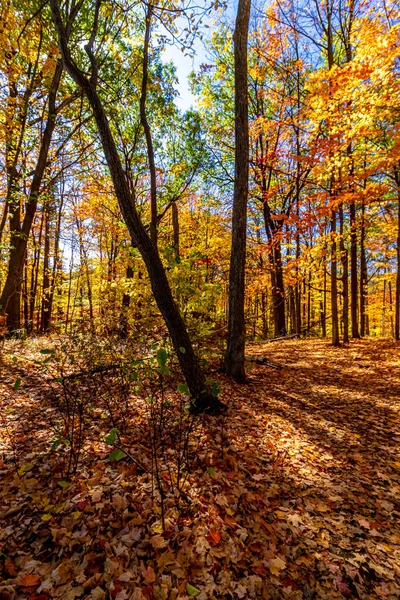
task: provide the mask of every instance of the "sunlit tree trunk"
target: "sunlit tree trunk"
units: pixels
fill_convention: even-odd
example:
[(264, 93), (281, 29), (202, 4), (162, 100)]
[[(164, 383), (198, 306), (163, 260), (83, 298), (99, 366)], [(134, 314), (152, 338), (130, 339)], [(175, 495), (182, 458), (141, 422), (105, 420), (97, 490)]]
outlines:
[(247, 54), (248, 32), (251, 0), (239, 0), (234, 37), (235, 91), (235, 169), (234, 196), (232, 214), (232, 240), (229, 287), (228, 340), (224, 363), (225, 373), (239, 381), (244, 381), (246, 377), (244, 365), (245, 341), (245, 314), (244, 310), (245, 290), (246, 232), (249, 167), (249, 136), (248, 113), (248, 77)]

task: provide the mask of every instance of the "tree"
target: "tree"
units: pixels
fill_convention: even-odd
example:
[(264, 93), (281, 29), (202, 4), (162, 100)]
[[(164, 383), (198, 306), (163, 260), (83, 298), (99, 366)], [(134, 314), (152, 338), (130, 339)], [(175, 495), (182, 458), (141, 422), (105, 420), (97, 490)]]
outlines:
[(239, 0), (234, 36), (235, 94), (235, 167), (234, 196), (232, 214), (232, 237), (229, 288), (228, 340), (224, 363), (225, 372), (239, 382), (243, 382), (246, 378), (244, 364), (246, 330), (244, 306), (245, 293), (246, 234), (249, 167), (249, 135), (248, 112), (248, 76), (247, 53), (248, 35), (251, 0)]
[[(95, 43), (99, 27), (99, 18), (102, 1), (96, 0), (89, 42), (85, 47), (91, 68), (91, 74), (88, 78), (73, 58), (57, 0), (50, 0), (50, 4), (64, 66), (72, 78), (83, 91), (91, 107), (97, 126), (105, 156), (121, 211), (134, 245), (140, 252), (146, 265), (155, 299), (166, 323), (172, 342), (189, 389), (192, 395), (195, 410), (217, 410), (220, 404), (216, 398), (207, 391), (204, 378), (184, 323), (173, 297), (163, 265), (157, 250), (137, 212), (110, 126), (102, 100), (98, 92), (99, 67), (94, 50)], [(75, 22), (82, 2), (73, 7), (67, 17), (67, 23)]]

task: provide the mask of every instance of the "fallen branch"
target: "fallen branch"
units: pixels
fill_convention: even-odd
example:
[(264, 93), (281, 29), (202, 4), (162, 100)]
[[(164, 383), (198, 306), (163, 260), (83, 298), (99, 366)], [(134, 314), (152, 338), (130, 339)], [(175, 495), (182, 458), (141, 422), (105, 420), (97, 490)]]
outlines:
[(265, 365), (278, 370), (282, 368), (282, 366), (276, 364), (269, 361), (264, 357), (251, 356), (245, 355), (245, 360), (249, 362), (253, 362), (257, 364), (260, 364)]

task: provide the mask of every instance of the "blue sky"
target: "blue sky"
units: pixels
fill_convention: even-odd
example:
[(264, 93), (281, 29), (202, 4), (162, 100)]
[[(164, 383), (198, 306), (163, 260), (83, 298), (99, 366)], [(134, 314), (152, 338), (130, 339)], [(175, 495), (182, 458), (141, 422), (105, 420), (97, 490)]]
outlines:
[(202, 63), (206, 62), (206, 52), (203, 42), (196, 38), (194, 45), (194, 56), (192, 57), (183, 54), (180, 48), (174, 45), (168, 45), (163, 53), (163, 59), (165, 62), (172, 61), (175, 65), (177, 69), (177, 75), (179, 82), (177, 88), (179, 92), (179, 96), (176, 100), (177, 107), (183, 110), (187, 110), (190, 106), (195, 104), (195, 98), (191, 93), (189, 87), (188, 76), (193, 70), (197, 71)]

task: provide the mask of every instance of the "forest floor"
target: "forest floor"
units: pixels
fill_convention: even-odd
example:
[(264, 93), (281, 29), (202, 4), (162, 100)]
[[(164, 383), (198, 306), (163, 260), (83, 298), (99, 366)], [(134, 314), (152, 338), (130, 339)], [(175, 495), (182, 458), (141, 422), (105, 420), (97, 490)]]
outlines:
[[(263, 357), (275, 365), (250, 363), (249, 383), (240, 387), (218, 374), (222, 399), (230, 407), (222, 417), (199, 417), (193, 433), (197, 451), (186, 479), (184, 499), (167, 498), (164, 530), (150, 476), (127, 457), (118, 461), (106, 460), (111, 450), (98, 439), (107, 434), (100, 417), (95, 420), (95, 434), (84, 450), (77, 474), (68, 482), (60, 481), (60, 449), (50, 451), (57, 408), (43, 375), (35, 374), (34, 361), (43, 342), (6, 342), (0, 367), (1, 447), (0, 452), (0, 599), (60, 599), (172, 600), (176, 598), (221, 599), (318, 599), (359, 598), (364, 600), (400, 598), (400, 346), (387, 339), (354, 340), (348, 347), (332, 348), (326, 340), (301, 340), (249, 345), (248, 355)], [(130, 454), (147, 464), (143, 448), (145, 427), (141, 427), (142, 410), (132, 424), (141, 435), (131, 436)]]

